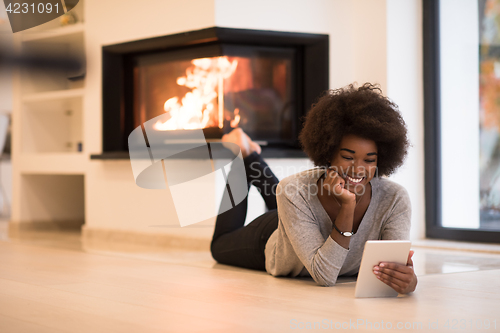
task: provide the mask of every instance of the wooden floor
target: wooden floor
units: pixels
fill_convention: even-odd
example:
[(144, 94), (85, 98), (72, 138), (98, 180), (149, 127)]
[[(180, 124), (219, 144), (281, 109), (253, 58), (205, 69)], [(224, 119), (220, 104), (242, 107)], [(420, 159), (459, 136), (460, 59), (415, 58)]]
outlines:
[[(248, 332), (285, 332), (300, 329), (356, 329), (361, 332), (400, 328), (401, 331), (444, 332), (448, 331), (481, 332), (500, 331), (500, 268), (484, 264), (480, 270), (470, 270), (457, 273), (420, 275), (418, 289), (413, 295), (384, 299), (354, 299), (355, 282), (343, 279), (334, 287), (319, 287), (311, 279), (274, 278), (265, 273), (217, 265), (204, 253), (200, 255), (203, 260), (187, 260), (183, 265), (182, 256), (170, 261), (83, 251), (75, 247), (51, 246), (34, 242), (0, 239), (0, 332)], [(489, 257), (498, 261), (498, 256)]]

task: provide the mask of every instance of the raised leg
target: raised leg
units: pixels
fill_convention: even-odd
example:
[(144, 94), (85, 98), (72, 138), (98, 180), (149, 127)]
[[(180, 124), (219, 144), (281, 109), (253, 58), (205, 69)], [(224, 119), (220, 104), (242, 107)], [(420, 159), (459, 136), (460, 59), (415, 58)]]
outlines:
[[(243, 155), (248, 188), (252, 185), (257, 187), (270, 211), (257, 218), (244, 228), (248, 205), (247, 198), (231, 209), (218, 215), (211, 245), (212, 256), (219, 262), (242, 267), (265, 270), (264, 248), (268, 238), (277, 227), (276, 197), (275, 192), (278, 180), (260, 155), (260, 147), (252, 141), (240, 128), (223, 137), (223, 142), (232, 142), (240, 146)], [(227, 178), (242, 177), (232, 169)]]

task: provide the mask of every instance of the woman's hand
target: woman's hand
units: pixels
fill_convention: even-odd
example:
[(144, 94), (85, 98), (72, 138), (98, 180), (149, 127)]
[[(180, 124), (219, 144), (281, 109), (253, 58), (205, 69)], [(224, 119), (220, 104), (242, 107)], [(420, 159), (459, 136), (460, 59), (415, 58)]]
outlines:
[(417, 278), (414, 272), (412, 258), (414, 251), (410, 251), (406, 265), (390, 262), (381, 262), (378, 266), (374, 266), (373, 271), (376, 276), (383, 282), (391, 287), (399, 293), (406, 294), (414, 291), (416, 287), (417, 283)]
[(333, 196), (337, 201), (340, 205), (351, 203), (355, 203), (356, 199), (356, 195), (348, 190), (344, 188), (345, 184), (345, 180), (334, 170), (328, 169), (325, 175), (325, 178), (323, 182), (323, 189), (330, 197)]

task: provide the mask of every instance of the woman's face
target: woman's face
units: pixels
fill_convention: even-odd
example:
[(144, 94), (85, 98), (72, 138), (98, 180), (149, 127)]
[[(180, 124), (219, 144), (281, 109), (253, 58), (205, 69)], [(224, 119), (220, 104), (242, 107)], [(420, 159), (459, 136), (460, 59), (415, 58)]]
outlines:
[(376, 174), (377, 162), (377, 154), (378, 152), (376, 144), (373, 140), (366, 139), (353, 135), (347, 135), (342, 138), (339, 146), (339, 150), (334, 154), (330, 164), (331, 169), (335, 170), (345, 181), (345, 188), (358, 195), (364, 194), (365, 187)]

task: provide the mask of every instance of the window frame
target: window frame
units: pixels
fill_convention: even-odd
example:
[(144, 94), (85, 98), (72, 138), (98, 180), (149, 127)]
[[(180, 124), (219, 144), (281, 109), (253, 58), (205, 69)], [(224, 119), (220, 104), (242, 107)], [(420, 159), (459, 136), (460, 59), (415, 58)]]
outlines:
[(441, 123), (440, 58), (440, 45), (439, 12), (440, 0), (422, 0), (423, 8), (423, 57), (424, 125), (425, 130), (424, 141), (424, 170), (425, 176), (426, 238), (491, 243), (500, 243), (500, 231), (475, 229), (451, 228), (442, 226), (442, 216), (441, 149)]

